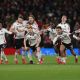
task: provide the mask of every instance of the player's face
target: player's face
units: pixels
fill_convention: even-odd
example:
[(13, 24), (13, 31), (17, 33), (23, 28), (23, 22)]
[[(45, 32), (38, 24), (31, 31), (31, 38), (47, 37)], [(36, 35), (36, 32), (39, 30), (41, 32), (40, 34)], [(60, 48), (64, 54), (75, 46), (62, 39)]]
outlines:
[(62, 33), (62, 29), (56, 29), (57, 34), (61, 34)]
[(29, 22), (32, 23), (34, 22), (34, 18), (33, 17), (29, 17)]
[(30, 32), (33, 32), (33, 29), (32, 28), (28, 28), (29, 33)]
[(67, 17), (66, 16), (62, 16), (62, 20), (61, 18), (62, 22), (66, 22), (67, 21)]
[(18, 22), (21, 23), (23, 22), (23, 19), (22, 18), (18, 18)]
[(0, 23), (0, 31), (2, 28), (2, 23)]

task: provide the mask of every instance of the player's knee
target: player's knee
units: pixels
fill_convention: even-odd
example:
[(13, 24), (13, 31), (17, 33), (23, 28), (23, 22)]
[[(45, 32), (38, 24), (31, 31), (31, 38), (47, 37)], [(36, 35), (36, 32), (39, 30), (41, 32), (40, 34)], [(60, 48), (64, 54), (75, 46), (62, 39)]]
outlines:
[(38, 47), (37, 50), (37, 52), (40, 52), (40, 47)]
[(28, 47), (26, 47), (25, 50), (28, 51), (31, 49)]

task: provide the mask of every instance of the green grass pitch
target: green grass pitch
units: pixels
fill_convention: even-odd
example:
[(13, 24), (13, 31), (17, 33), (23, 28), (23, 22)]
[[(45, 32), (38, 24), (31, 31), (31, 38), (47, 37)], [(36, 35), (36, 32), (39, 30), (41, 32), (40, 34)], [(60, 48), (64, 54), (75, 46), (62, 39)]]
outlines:
[[(9, 63), (8, 65), (4, 64), (1, 64), (0, 67), (0, 80), (80, 80), (80, 56), (79, 59), (79, 63), (75, 64), (74, 59), (74, 57), (72, 56), (67, 58), (67, 64), (63, 65), (57, 64), (55, 60), (57, 58), (54, 56), (48, 56), (44, 57), (44, 64), (40, 65), (35, 63), (35, 64), (30, 65), (30, 64), (23, 65), (21, 62), (21, 56), (17, 57), (19, 58), (19, 63), (18, 65), (14, 64), (13, 59), (15, 57), (11, 56), (8, 56)], [(35, 58), (34, 61), (35, 62), (36, 62)], [(27, 60), (28, 62), (28, 59)]]

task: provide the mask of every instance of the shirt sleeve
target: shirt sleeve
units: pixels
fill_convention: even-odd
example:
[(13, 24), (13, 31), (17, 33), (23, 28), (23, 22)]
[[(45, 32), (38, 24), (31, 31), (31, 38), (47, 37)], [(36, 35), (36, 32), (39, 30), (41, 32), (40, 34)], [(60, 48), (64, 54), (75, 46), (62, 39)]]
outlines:
[(75, 35), (73, 35), (73, 39), (74, 37), (77, 41), (78, 37)]
[(11, 34), (13, 33), (7, 30), (8, 29), (3, 29), (5, 33)]
[(55, 29), (48, 28), (48, 32), (49, 31), (52, 33), (56, 33)]
[(68, 23), (66, 26), (66, 32), (69, 33), (70, 33), (70, 25)]

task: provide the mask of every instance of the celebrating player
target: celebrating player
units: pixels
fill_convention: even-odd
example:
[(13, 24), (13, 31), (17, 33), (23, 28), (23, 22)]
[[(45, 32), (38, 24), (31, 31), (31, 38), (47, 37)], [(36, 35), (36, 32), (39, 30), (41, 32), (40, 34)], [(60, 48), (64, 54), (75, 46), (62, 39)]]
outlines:
[(28, 25), (27, 29), (28, 28), (27, 32), (28, 31), (26, 35), (25, 34), (24, 42), (25, 50), (29, 51), (28, 52), (28, 57), (30, 61), (30, 64), (33, 64), (32, 55), (30, 51), (30, 47), (32, 49), (35, 56), (38, 60), (41, 65), (42, 63), (42, 59), (41, 61), (42, 57), (42, 53), (41, 55), (39, 46), (41, 39), (41, 38), (38, 32), (34, 32), (34, 31), (31, 25)]
[[(15, 48), (16, 48), (14, 61), (15, 61), (16, 64), (18, 64), (18, 61), (17, 56), (21, 48), (24, 47), (24, 43), (23, 45), (24, 39), (25, 31), (18, 32), (20, 31), (17, 31), (25, 28), (25, 26), (23, 24), (23, 17), (21, 16), (19, 16), (17, 20), (15, 21), (17, 22), (14, 22), (10, 29), (10, 32), (11, 30), (14, 34), (15, 42)], [(24, 55), (24, 51), (22, 49), (22, 63), (25, 64), (26, 64), (26, 60)]]
[(8, 60), (4, 52), (4, 50), (6, 47), (6, 42), (5, 33), (11, 34), (13, 33), (4, 28), (3, 27), (2, 23), (0, 23), (0, 64), (4, 63), (3, 62), (3, 59), (7, 65), (8, 64)]
[(61, 26), (63, 32), (68, 33), (70, 33), (70, 26), (67, 22), (67, 16), (65, 15), (63, 15), (61, 19), (61, 23), (60, 23), (56, 26)]
[(60, 38), (61, 40), (60, 50), (61, 58), (60, 59), (62, 60), (60, 60), (62, 64), (65, 64), (66, 63), (65, 56), (65, 52), (66, 48), (70, 50), (71, 52), (75, 57), (75, 62), (77, 63), (78, 62), (78, 58), (73, 49), (73, 45), (72, 45), (70, 36), (69, 35), (71, 34), (65, 33), (63, 32), (61, 27), (59, 26), (55, 28), (57, 29), (56, 30), (58, 35), (57, 34), (57, 39)]

